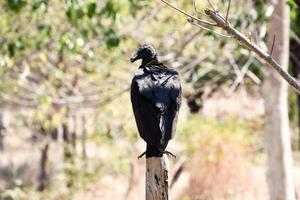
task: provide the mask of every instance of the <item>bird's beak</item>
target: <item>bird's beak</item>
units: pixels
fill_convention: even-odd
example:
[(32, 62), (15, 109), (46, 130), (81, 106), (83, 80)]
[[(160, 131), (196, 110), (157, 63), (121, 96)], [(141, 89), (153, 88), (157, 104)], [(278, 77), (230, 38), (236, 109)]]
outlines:
[(135, 53), (130, 59), (130, 60), (132, 63), (135, 62), (135, 61), (140, 59), (137, 53)]

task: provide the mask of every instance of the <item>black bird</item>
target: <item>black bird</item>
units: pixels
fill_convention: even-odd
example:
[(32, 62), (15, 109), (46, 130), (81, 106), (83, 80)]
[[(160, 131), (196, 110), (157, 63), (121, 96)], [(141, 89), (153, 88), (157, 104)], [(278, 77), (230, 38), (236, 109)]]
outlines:
[(140, 135), (147, 144), (146, 150), (139, 158), (146, 154), (146, 157), (160, 157), (165, 153), (173, 155), (165, 150), (169, 142), (174, 136), (176, 131), (176, 127), (179, 109), (181, 104), (181, 87), (178, 73), (174, 70), (167, 67), (158, 61), (156, 50), (150, 45), (146, 44), (141, 46), (131, 58), (131, 62), (135, 62), (137, 60), (142, 59), (142, 63), (141, 65), (135, 74), (131, 84), (131, 98), (132, 106), (138, 130)]

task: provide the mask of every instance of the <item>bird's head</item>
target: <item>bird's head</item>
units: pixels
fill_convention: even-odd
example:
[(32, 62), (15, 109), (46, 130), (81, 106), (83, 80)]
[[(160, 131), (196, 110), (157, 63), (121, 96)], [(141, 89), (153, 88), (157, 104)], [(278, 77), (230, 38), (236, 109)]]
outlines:
[(157, 53), (153, 46), (149, 44), (145, 44), (141, 46), (137, 49), (137, 50), (133, 55), (130, 60), (132, 63), (140, 59), (142, 59), (143, 63), (148, 62), (157, 58)]

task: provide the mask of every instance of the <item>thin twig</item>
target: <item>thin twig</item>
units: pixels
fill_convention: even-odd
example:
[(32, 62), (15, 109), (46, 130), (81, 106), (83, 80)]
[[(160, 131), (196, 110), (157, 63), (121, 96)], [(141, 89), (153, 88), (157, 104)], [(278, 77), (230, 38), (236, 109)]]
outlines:
[(228, 3), (227, 11), (226, 15), (225, 22), (228, 23), (228, 17), (231, 5), (231, 0), (229, 0), (229, 5)]
[(253, 61), (253, 56), (250, 56), (250, 57), (241, 69), (241, 71), (239, 68), (233, 56), (231, 55), (227, 55), (229, 56), (229, 60), (233, 67), (234, 67), (237, 78), (236, 79), (230, 88), (227, 94), (230, 97), (240, 84), (244, 82), (244, 78), (249, 68)]
[(197, 9), (196, 0), (193, 0), (193, 3), (194, 13), (203, 15), (204, 16), (208, 16), (203, 12), (202, 12)]
[(208, 0), (209, 3), (213, 11), (216, 13), (216, 11), (213, 5), (210, 0)]
[(246, 73), (246, 74), (255, 84), (260, 85), (262, 82), (260, 78), (258, 76), (257, 78), (257, 74), (256, 76), (252, 71), (248, 70)]
[(188, 22), (192, 24), (193, 25), (197, 26), (202, 29), (209, 31), (223, 37), (230, 38), (232, 38), (232, 36), (226, 35), (215, 31), (211, 29), (205, 27), (199, 24), (193, 22), (195, 21), (188, 19)]
[(276, 40), (276, 35), (274, 35), (272, 45), (271, 50), (269, 54), (271, 57), (273, 52), (273, 51)]
[(193, 0), (193, 6), (195, 13), (199, 13), (198, 12), (196, 4), (196, 0)]
[(198, 18), (186, 12), (179, 8), (178, 8), (175, 6), (164, 0), (161, 0), (161, 1), (170, 7), (187, 16), (199, 22), (200, 23), (202, 23), (206, 25), (212, 26), (216, 26), (218, 24), (212, 24), (212, 23), (201, 20)]

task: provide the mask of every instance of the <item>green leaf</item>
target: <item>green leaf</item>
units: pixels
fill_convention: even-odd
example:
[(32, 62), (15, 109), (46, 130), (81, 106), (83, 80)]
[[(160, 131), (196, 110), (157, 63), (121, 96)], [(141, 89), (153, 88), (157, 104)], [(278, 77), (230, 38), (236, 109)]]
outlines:
[(120, 38), (119, 38), (114, 30), (110, 28), (111, 29), (106, 30), (104, 33), (104, 35), (106, 39), (106, 44), (107, 48), (113, 48), (119, 46), (120, 40)]
[(118, 12), (116, 8), (115, 2), (110, 1), (108, 2), (107, 2), (101, 13), (102, 14), (106, 15), (108, 17), (112, 18), (114, 20), (116, 19), (117, 13)]
[(39, 24), (38, 23), (37, 28), (39, 31), (45, 30), (48, 26), (44, 24)]
[(120, 40), (117, 36), (113, 36), (109, 38), (106, 42), (106, 46), (109, 48), (113, 48), (119, 46)]
[(80, 19), (84, 16), (84, 12), (82, 8), (80, 7), (76, 9), (75, 8), (76, 14), (76, 20)]
[(88, 13), (87, 14), (89, 18), (92, 18), (94, 15), (96, 11), (96, 3), (89, 3), (88, 6)]
[(42, 1), (34, 2), (32, 5), (32, 10), (35, 11), (41, 8), (47, 8), (48, 6), (48, 0), (40, 0)]
[(69, 21), (73, 24), (77, 24), (79, 19), (81, 19), (84, 15), (84, 13), (81, 7), (77, 8), (74, 8), (74, 6), (70, 6), (66, 11), (66, 16), (67, 16)]
[(14, 42), (9, 42), (8, 45), (8, 52), (10, 57), (13, 57), (15, 54), (15, 46)]
[(235, 26), (236, 28), (241, 26), (242, 22), (242, 20), (241, 19), (237, 19), (235, 22), (234, 28)]
[(24, 50), (25, 47), (24, 46), (23, 42), (19, 40), (17, 42), (16, 40), (15, 47), (20, 50)]
[(27, 2), (26, 0), (6, 0), (5, 7), (9, 10), (13, 11), (17, 13), (19, 13), (23, 7), (24, 8), (26, 6)]
[(50, 104), (52, 101), (51, 97), (44, 95), (43, 96), (39, 96), (39, 99), (42, 104)]
[(294, 0), (288, 0), (287, 3), (291, 10), (294, 9), (299, 9), (298, 6)]

